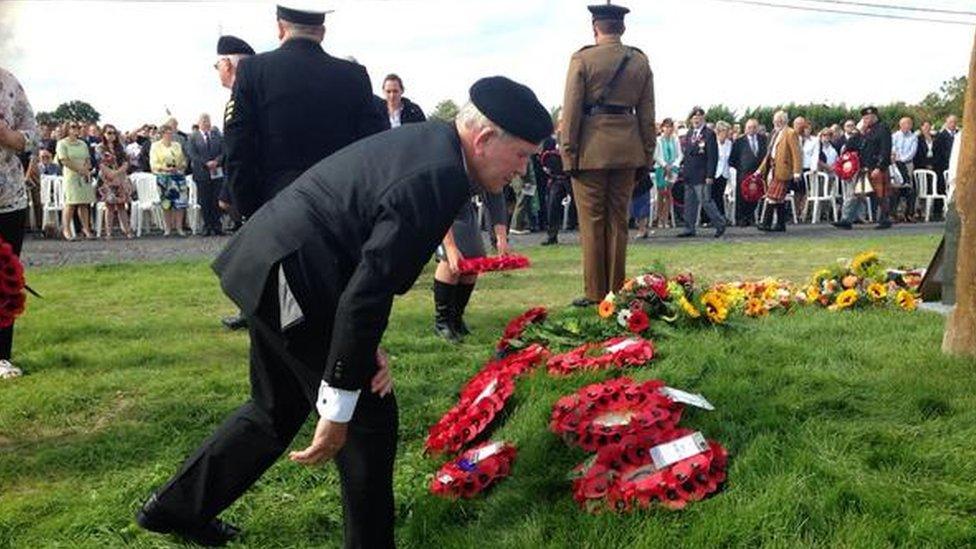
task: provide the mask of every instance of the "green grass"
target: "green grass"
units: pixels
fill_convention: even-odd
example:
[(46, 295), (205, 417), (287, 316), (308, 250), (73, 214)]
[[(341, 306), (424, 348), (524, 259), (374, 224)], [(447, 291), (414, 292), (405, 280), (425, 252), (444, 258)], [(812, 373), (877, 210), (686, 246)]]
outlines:
[[(687, 410), (683, 422), (728, 446), (731, 456), (727, 490), (680, 512), (653, 510), (624, 515), (586, 515), (574, 506), (565, 474), (586, 455), (566, 447), (545, 429), (554, 400), (602, 376), (592, 375), (553, 380), (540, 372), (520, 381), (497, 437), (514, 441), (520, 449), (513, 476), (478, 500), (458, 503), (436, 499), (427, 493), (428, 476), (442, 463), (421, 455), (425, 430), (453, 404), (457, 389), (486, 359), (506, 320), (533, 304), (566, 304), (580, 290), (579, 248), (529, 249), (536, 266), (528, 271), (485, 277), (473, 297), (468, 320), (476, 335), (453, 348), (433, 337), (429, 268), (411, 293), (397, 300), (384, 345), (392, 353), (401, 413), (401, 442), (396, 466), (397, 536), (401, 547), (502, 547), (815, 546), (833, 547), (968, 546), (976, 545), (976, 379), (973, 362), (947, 358), (940, 353), (943, 318), (929, 313), (808, 311), (743, 323), (737, 328), (700, 330), (657, 341), (661, 358), (632, 376), (662, 378), (673, 386), (702, 392), (718, 407), (715, 412)], [(169, 547), (175, 539), (140, 532), (131, 518), (140, 501), (173, 473), (182, 460), (248, 394), (245, 334), (223, 331), (216, 319), (233, 311), (204, 261), (178, 263), (37, 269), (28, 274), (32, 286), (44, 294), (17, 325), (15, 359), (30, 375), (0, 384), (0, 547)], [(936, 236), (887, 237), (633, 247), (631, 268), (658, 261), (710, 280), (771, 275), (804, 280), (814, 268), (872, 247), (895, 263), (925, 265), (937, 242)], [(250, 547), (331, 547), (341, 543), (341, 507), (334, 467), (309, 470), (281, 460), (224, 516), (245, 528)], [(293, 446), (307, 444), (312, 425), (309, 421)]]

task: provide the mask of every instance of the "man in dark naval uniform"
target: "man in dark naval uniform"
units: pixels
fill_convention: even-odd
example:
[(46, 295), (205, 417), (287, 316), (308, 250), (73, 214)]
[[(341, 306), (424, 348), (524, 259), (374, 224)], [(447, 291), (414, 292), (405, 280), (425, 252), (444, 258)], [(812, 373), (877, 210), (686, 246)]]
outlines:
[(319, 162), (255, 213), (213, 263), (223, 289), (248, 318), (251, 341), (250, 357), (252, 396), (184, 464), (181, 471), (143, 506), (137, 515), (139, 525), (155, 532), (173, 532), (197, 542), (220, 544), (235, 538), (240, 531), (215, 517), (241, 496), (285, 451), (314, 406), (320, 416), (310, 447), (290, 454), (290, 460), (309, 465), (335, 458), (342, 487), (346, 547), (392, 547), (394, 512), (392, 478), (397, 438), (398, 414), (387, 360), (378, 346), (387, 325), (394, 295), (408, 291), (461, 209), (477, 191), (499, 193), (514, 176), (525, 173), (529, 158), (552, 130), (550, 115), (528, 88), (501, 76), (478, 80), (470, 90), (471, 107), (452, 124), (436, 121), (412, 124), (362, 140)]
[[(858, 176), (867, 178), (875, 195), (879, 207), (877, 224), (874, 228), (883, 230), (891, 227), (890, 213), (891, 207), (890, 198), (892, 194), (889, 169), (891, 163), (892, 145), (891, 133), (887, 127), (879, 121), (877, 107), (870, 106), (861, 110), (862, 118), (863, 134), (860, 141), (860, 160), (862, 173)], [(849, 230), (857, 219), (859, 201), (854, 201), (854, 207), (845, 210), (844, 215), (840, 221), (833, 223), (835, 227)]]
[(227, 177), (234, 203), (244, 216), (249, 216), (315, 163), (350, 143), (384, 129), (384, 121), (374, 106), (369, 76), (363, 66), (333, 57), (324, 52), (320, 44), (325, 34), (324, 12), (308, 12), (277, 6), (280, 48), (242, 60), (238, 68), (232, 98), (225, 115), (225, 141), (227, 153)]

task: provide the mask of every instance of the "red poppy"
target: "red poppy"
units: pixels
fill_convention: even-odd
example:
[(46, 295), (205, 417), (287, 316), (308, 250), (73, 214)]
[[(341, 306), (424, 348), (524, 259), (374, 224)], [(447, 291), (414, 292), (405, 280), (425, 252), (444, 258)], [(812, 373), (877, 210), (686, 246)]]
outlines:
[(505, 442), (486, 442), (463, 453), (460, 457), (447, 463), (434, 475), (429, 488), (432, 494), (450, 498), (470, 498), (482, 492), (490, 486), (509, 475), (516, 453), (515, 446)]
[(547, 368), (550, 374), (556, 376), (569, 374), (579, 370), (596, 370), (637, 366), (643, 365), (653, 359), (654, 353), (654, 347), (652, 342), (639, 337), (632, 336), (612, 338), (601, 343), (587, 343), (568, 352), (548, 358)]
[(638, 310), (633, 310), (627, 322), (629, 330), (633, 333), (640, 334), (647, 330), (650, 326), (650, 320), (647, 314), (643, 310), (637, 309)]
[(502, 256), (487, 256), (462, 259), (459, 263), (459, 268), (462, 274), (476, 274), (489, 272), (522, 269), (530, 267), (530, 262), (527, 257), (517, 254), (509, 254)]

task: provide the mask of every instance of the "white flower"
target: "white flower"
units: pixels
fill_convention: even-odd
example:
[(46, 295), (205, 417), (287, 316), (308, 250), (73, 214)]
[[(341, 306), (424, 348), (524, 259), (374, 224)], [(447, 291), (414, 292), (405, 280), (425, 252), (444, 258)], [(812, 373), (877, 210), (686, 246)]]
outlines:
[(628, 328), (628, 322), (633, 312), (629, 309), (622, 309), (617, 316), (617, 321), (620, 326), (624, 328)]
[(604, 301), (607, 301), (614, 302), (616, 297), (614, 293), (614, 292), (611, 291), (605, 296)]

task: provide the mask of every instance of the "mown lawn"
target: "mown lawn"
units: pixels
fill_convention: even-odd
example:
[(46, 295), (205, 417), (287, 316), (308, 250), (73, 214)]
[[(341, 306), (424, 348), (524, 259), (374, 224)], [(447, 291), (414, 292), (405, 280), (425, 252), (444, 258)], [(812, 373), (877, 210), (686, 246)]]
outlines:
[[(430, 271), (397, 303), (384, 346), (392, 353), (401, 413), (401, 441), (396, 469), (398, 540), (402, 547), (500, 547), (819, 546), (829, 547), (966, 546), (976, 545), (976, 364), (940, 354), (943, 319), (931, 313), (803, 311), (726, 328), (696, 331), (657, 341), (661, 359), (631, 375), (640, 378), (658, 377), (677, 387), (704, 393), (718, 408), (713, 412), (687, 409), (683, 422), (728, 446), (731, 456), (727, 490), (680, 512), (656, 510), (623, 515), (586, 515), (573, 504), (565, 474), (586, 455), (568, 448), (545, 430), (552, 402), (601, 375), (554, 380), (539, 372), (521, 381), (497, 437), (515, 442), (520, 450), (513, 476), (481, 499), (461, 504), (435, 499), (426, 492), (429, 476), (442, 462), (421, 455), (425, 430), (453, 404), (458, 387), (483, 363), (506, 320), (533, 304), (564, 305), (579, 293), (578, 247), (525, 250), (536, 262), (532, 270), (484, 278), (473, 299), (468, 320), (476, 335), (452, 348), (431, 333)], [(0, 384), (0, 547), (169, 547), (175, 539), (142, 533), (131, 520), (140, 501), (173, 473), (181, 461), (247, 395), (246, 334), (223, 331), (217, 317), (231, 312), (205, 262), (34, 269), (28, 278), (46, 299), (33, 301), (17, 329), (15, 357), (30, 375)], [(659, 261), (709, 280), (775, 275), (803, 281), (814, 268), (865, 249), (877, 249), (894, 263), (926, 265), (937, 237), (888, 235), (835, 239), (632, 247), (631, 268)], [(329, 547), (341, 544), (341, 508), (334, 468), (309, 470), (281, 460), (224, 516), (245, 529), (249, 547)], [(311, 420), (294, 445), (305, 445), (311, 432)]]

